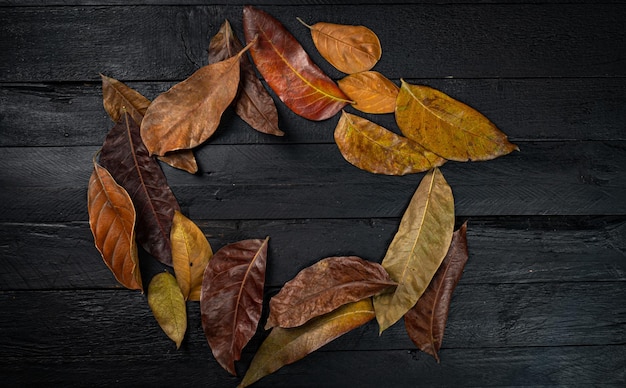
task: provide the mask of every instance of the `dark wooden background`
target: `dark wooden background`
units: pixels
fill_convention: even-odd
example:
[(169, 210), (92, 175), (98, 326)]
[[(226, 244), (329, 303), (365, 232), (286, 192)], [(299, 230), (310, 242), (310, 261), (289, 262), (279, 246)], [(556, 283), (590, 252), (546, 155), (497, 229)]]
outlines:
[[(468, 220), (469, 261), (453, 300), (439, 364), (414, 348), (401, 322), (379, 336), (375, 321), (349, 333), (306, 358), (260, 381), (257, 386), (409, 387), (418, 386), (626, 386), (626, 5), (619, 2), (530, 0), (510, 2), (468, 1), (316, 1), (250, 0), (282, 21), (326, 72), (336, 79), (342, 77), (317, 55), (308, 32), (296, 19), (366, 25), (379, 35), (384, 53), (376, 69), (398, 83), (400, 79), (433, 86), (478, 109), (493, 121), (522, 150), (493, 161), (469, 164), (449, 163), (441, 168), (455, 195), (457, 223)], [(235, 386), (240, 380), (227, 374), (213, 358), (202, 333), (198, 303), (189, 303), (189, 332), (180, 350), (160, 331), (141, 293), (120, 288), (96, 251), (88, 225), (86, 192), (92, 157), (112, 125), (102, 106), (99, 73), (121, 80), (152, 99), (206, 63), (208, 42), (226, 18), (241, 38), (242, 2), (224, 0), (209, 6), (206, 1), (123, 0), (0, 0), (0, 378), (3, 386)], [(184, 212), (201, 226), (215, 250), (238, 239), (270, 237), (267, 298), (301, 269), (327, 256), (352, 254), (380, 262), (409, 200), (423, 174), (390, 178), (363, 172), (344, 161), (332, 139), (337, 117), (318, 123), (299, 118), (277, 102), (284, 139), (256, 133), (229, 111), (213, 139), (197, 151), (201, 171), (196, 176), (162, 167)], [(243, 374), (264, 335), (261, 330), (245, 351), (237, 369)], [(366, 116), (393, 129), (393, 116)]]

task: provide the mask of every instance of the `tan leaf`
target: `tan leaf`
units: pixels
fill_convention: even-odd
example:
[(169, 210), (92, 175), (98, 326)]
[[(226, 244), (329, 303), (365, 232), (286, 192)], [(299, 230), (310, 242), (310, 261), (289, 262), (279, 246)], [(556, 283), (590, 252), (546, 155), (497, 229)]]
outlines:
[(398, 86), (378, 72), (374, 71), (366, 71), (352, 74), (351, 74), (338, 81), (338, 85), (343, 92), (354, 102), (352, 106), (356, 109), (366, 113), (372, 113), (376, 114), (391, 113), (395, 112), (396, 101), (399, 90)]
[(342, 115), (335, 129), (334, 135), (335, 141), (344, 158), (349, 162), (359, 168), (373, 173), (391, 175), (402, 175), (426, 171), (432, 167), (441, 165), (446, 161), (413, 141), (398, 135), (364, 118), (342, 111)]
[(444, 158), (462, 162), (470, 160), (475, 161), (489, 160), (509, 153), (520, 148), (506, 140), (507, 136), (503, 133), (481, 113), (461, 102), (454, 99), (438, 90), (425, 86), (408, 84), (403, 80), (397, 100), (395, 114), (398, 125), (405, 136), (419, 143), (426, 148)]
[(363, 300), (345, 305), (330, 313), (316, 318), (299, 327), (287, 329), (278, 327), (273, 328), (271, 332), (259, 348), (254, 357), (248, 370), (239, 387), (245, 387), (274, 372), (284, 366), (295, 362), (342, 335), (366, 323), (374, 318), (374, 311), (372, 307), (371, 297)]
[(451, 189), (437, 167), (424, 176), (412, 198), (402, 218), (398, 230), (389, 246), (382, 263), (392, 279), (399, 284), (394, 293), (378, 295), (374, 297), (374, 306), (381, 333), (400, 319), (410, 309), (414, 306), (429, 284), (447, 253), (452, 237), (455, 219), (454, 212), (454, 201)]
[(173, 275), (167, 272), (163, 272), (154, 276), (149, 285), (147, 299), (154, 316), (162, 329), (169, 338), (175, 342), (177, 349), (179, 348), (184, 338), (187, 327), (186, 304), (177, 282)]
[(199, 301), (204, 271), (209, 261), (213, 254), (210, 244), (203, 233), (193, 221), (186, 217), (180, 211), (175, 211), (172, 223), (170, 237), (172, 248), (172, 256), (173, 266), (178, 284), (185, 300)]

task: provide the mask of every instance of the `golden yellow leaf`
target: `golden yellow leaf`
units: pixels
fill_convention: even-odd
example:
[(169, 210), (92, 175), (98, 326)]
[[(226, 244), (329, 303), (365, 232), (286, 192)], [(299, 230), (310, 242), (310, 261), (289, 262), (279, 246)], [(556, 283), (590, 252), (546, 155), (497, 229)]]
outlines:
[(185, 335), (187, 327), (186, 304), (177, 282), (174, 276), (167, 272), (163, 272), (154, 276), (149, 284), (147, 297), (149, 305), (155, 318), (166, 335), (175, 342), (177, 349), (179, 348)]
[(354, 102), (352, 106), (356, 109), (366, 113), (372, 113), (376, 114), (391, 113), (395, 111), (396, 102), (399, 89), (397, 85), (385, 77), (381, 73), (374, 71), (365, 71), (360, 73), (351, 74), (338, 81), (338, 85), (343, 92)]

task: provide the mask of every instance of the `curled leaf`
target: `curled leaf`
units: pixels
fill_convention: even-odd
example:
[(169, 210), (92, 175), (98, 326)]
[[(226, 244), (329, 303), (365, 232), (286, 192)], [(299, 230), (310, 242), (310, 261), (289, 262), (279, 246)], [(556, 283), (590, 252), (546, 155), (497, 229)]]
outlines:
[(413, 343), (423, 351), (433, 356), (439, 362), (438, 352), (442, 344), (448, 313), (453, 291), (461, 278), (468, 256), (466, 233), (467, 223), (465, 223), (458, 231), (454, 232), (448, 252), (441, 265), (421, 298), (417, 301), (416, 305), (407, 312), (404, 317), (406, 330)]
[(405, 136), (419, 143), (429, 150), (446, 159), (464, 162), (469, 160), (474, 161), (490, 160), (520, 149), (507, 140), (507, 136), (503, 133), (491, 122), (479, 112), (465, 104), (435, 89), (425, 86), (408, 84), (403, 80), (397, 100), (395, 114), (398, 125)]
[(351, 74), (338, 81), (339, 88), (354, 102), (352, 106), (356, 109), (363, 112), (376, 114), (391, 113), (395, 112), (396, 101), (399, 90), (398, 86), (378, 72), (374, 71), (366, 71), (352, 74)]
[(90, 178), (88, 188), (88, 208), (90, 228), (94, 237), (95, 244), (105, 263), (120, 284), (129, 289), (142, 289), (142, 282), (138, 262), (137, 249), (134, 231), (136, 216), (132, 201), (125, 189), (116, 183), (108, 171), (97, 163), (94, 157), (93, 164), (94, 169)]
[(342, 335), (366, 323), (375, 317), (374, 311), (372, 307), (371, 297), (357, 302), (347, 304), (328, 314), (316, 318), (298, 327), (286, 329), (286, 328), (275, 327), (261, 345), (255, 355), (239, 387), (246, 387), (286, 365), (296, 362), (309, 354)]
[(187, 327), (186, 304), (177, 282), (174, 276), (167, 272), (163, 272), (154, 276), (150, 282), (147, 295), (148, 303), (152, 311), (155, 318), (164, 332), (175, 343), (178, 350), (184, 338)]
[(424, 176), (412, 198), (402, 218), (398, 230), (389, 246), (382, 263), (392, 279), (399, 284), (394, 293), (378, 295), (374, 297), (374, 306), (381, 333), (400, 319), (407, 311), (413, 307), (428, 286), (448, 251), (452, 237), (454, 225), (454, 201), (451, 189), (437, 167)]
[(173, 266), (178, 284), (185, 300), (199, 301), (202, 286), (203, 274), (208, 263), (213, 254), (209, 243), (205, 236), (195, 223), (178, 211), (175, 211), (172, 223), (171, 233), (172, 257)]
[(343, 111), (334, 133), (335, 141), (344, 158), (349, 162), (359, 168), (374, 173), (392, 175), (402, 175), (426, 171), (432, 167), (442, 165), (445, 160), (425, 149), (417, 143), (396, 134), (366, 119)]
[(376, 34), (367, 27), (320, 22), (310, 26), (298, 18), (300, 22), (311, 30), (312, 38), (315, 45), (318, 50), (323, 57), (336, 68), (344, 73), (351, 74), (369, 70), (376, 64), (381, 57), (382, 51), (380, 42)]
[(240, 359), (242, 350), (256, 331), (262, 310), (263, 294), (269, 236), (264, 240), (258, 239), (246, 240), (227, 245), (216, 252), (206, 268), (203, 279), (200, 304), (203, 330), (213, 354), (222, 367), (232, 374), (236, 375), (234, 362)]
[(270, 313), (265, 329), (275, 326), (279, 326), (285, 328), (299, 326), (313, 318), (330, 312), (342, 305), (364, 299), (393, 288), (396, 286), (384, 269), (380, 264), (367, 261), (355, 256), (346, 257), (331, 257), (323, 259), (299, 272), (293, 279), (286, 283), (278, 294), (270, 299)]
[(245, 38), (249, 42), (258, 37), (257, 42), (250, 47), (250, 53), (257, 68), (268, 84), (283, 102), (295, 113), (311, 120), (322, 120), (330, 118), (350, 102), (347, 97), (329, 77), (313, 62), (300, 44), (292, 34), (288, 32), (280, 22), (270, 15), (251, 6), (245, 6), (243, 10), (243, 21)]

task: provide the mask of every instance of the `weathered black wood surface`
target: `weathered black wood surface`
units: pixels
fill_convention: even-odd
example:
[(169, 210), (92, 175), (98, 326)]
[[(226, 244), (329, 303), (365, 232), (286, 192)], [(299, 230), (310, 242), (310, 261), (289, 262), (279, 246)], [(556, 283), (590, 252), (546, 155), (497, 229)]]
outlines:
[[(626, 5), (616, 1), (518, 1), (508, 4), (480, 1), (441, 1), (359, 2), (259, 0), (250, 1), (279, 18), (306, 48), (317, 63), (334, 78), (342, 77), (317, 55), (307, 30), (294, 19), (366, 25), (380, 36), (384, 54), (376, 69), (399, 83), (399, 78), (436, 87), (483, 112), (520, 146), (521, 151), (493, 161), (472, 164), (448, 163), (441, 168), (454, 191), (458, 225), (467, 220), (470, 259), (453, 299), (439, 366), (410, 342), (401, 322), (379, 336), (375, 322), (349, 333), (302, 360), (260, 381), (257, 386), (409, 387), (418, 386), (626, 386), (626, 40)], [(0, 7), (0, 374), (3, 386), (235, 386), (240, 380), (227, 374), (213, 358), (202, 333), (198, 303), (189, 303), (189, 332), (179, 351), (160, 331), (142, 294), (120, 288), (94, 248), (86, 211), (86, 190), (91, 158), (112, 125), (103, 109), (98, 72), (120, 79), (152, 99), (205, 63), (208, 42), (226, 17), (240, 34), (242, 1), (225, 1), (210, 6), (203, 1), (1, 0)], [(213, 139), (196, 151), (201, 171), (196, 177), (164, 166), (166, 176), (183, 209), (205, 232), (214, 249), (241, 239), (270, 236), (266, 300), (301, 269), (327, 256), (352, 254), (380, 262), (407, 203), (422, 176), (388, 177), (368, 174), (344, 162), (331, 136), (337, 117), (317, 124), (296, 116), (278, 102), (283, 139), (256, 133), (229, 111)], [(259, 330), (236, 367), (242, 374), (266, 333)], [(379, 123), (393, 128), (393, 116), (367, 116)]]

